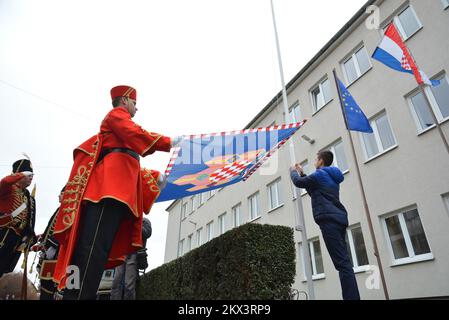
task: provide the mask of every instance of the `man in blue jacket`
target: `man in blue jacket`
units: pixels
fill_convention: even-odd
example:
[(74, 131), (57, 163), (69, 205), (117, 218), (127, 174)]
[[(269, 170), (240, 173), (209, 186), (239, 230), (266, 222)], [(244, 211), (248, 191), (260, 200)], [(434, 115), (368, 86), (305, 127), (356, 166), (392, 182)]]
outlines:
[(311, 198), (313, 215), (315, 221), (320, 227), (325, 244), (335, 267), (338, 270), (342, 289), (343, 300), (360, 300), (357, 284), (347, 248), (345, 239), (346, 229), (348, 225), (347, 211), (339, 199), (339, 185), (344, 179), (342, 172), (336, 167), (331, 167), (334, 155), (329, 151), (322, 151), (318, 153), (314, 163), (316, 171), (309, 175), (304, 174), (303, 169), (298, 163), (290, 169), (291, 179), (296, 187), (306, 189)]

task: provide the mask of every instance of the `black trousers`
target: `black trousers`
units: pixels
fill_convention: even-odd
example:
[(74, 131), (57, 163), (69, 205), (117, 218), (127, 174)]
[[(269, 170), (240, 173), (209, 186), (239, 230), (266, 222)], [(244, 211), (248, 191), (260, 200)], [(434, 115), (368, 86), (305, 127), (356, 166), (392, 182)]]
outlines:
[(111, 199), (105, 199), (98, 203), (86, 202), (81, 212), (81, 217), (77, 242), (75, 248), (72, 260), (72, 265), (77, 266), (79, 270), (80, 279), (79, 283), (80, 285), (79, 289), (73, 288), (65, 288), (63, 295), (63, 300), (95, 300), (104, 269), (116, 234), (123, 218), (130, 214), (129, 209), (126, 205), (118, 201)]
[(350, 260), (345, 239), (346, 230), (346, 226), (330, 221), (324, 221), (319, 224), (325, 244), (335, 267), (339, 273), (339, 275), (342, 291), (343, 300), (360, 300), (360, 297), (356, 280), (352, 264)]
[(4, 273), (12, 272), (16, 265), (20, 256), (20, 252), (16, 252), (16, 247), (21, 243), (21, 237), (17, 235), (14, 231), (7, 228), (0, 228), (0, 279)]

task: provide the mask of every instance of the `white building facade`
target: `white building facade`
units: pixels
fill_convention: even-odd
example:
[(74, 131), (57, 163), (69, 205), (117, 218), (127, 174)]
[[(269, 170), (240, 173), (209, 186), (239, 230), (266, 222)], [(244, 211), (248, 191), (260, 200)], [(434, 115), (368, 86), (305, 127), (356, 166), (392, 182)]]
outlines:
[[(334, 164), (344, 172), (345, 180), (341, 186), (341, 200), (348, 212), (350, 225), (347, 231), (347, 240), (362, 299), (385, 299), (380, 281), (368, 273), (369, 266), (377, 265), (363, 203), (348, 135), (341, 112), (338, 96), (332, 73), (334, 69), (368, 117), (374, 130), (372, 135), (352, 133), (368, 205), (389, 294), (391, 299), (437, 297), (449, 297), (449, 156), (432, 119), (429, 108), (433, 108), (445, 136), (449, 139), (449, 0), (387, 0), (368, 2), (287, 85), (288, 101), (295, 121), (307, 118), (308, 122), (293, 137), (297, 159), (309, 173), (313, 172), (313, 162), (317, 152), (328, 148), (336, 155)], [(165, 256), (166, 263), (235, 227), (247, 223), (254, 223), (295, 226), (293, 193), (289, 175), (290, 159), (286, 145), (248, 180), (216, 191), (174, 201), (167, 209), (169, 214)], [(309, 250), (312, 260), (313, 282), (317, 299), (341, 299), (341, 292), (339, 278), (325, 247), (319, 228), (313, 220), (309, 195), (303, 190), (298, 191), (304, 208), (305, 222), (309, 240), (306, 244), (301, 243), (301, 234), (295, 230), (296, 254), (296, 276), (293, 288), (307, 292), (304, 269), (303, 252)], [(413, 76), (395, 71), (370, 58), (381, 39), (383, 30), (392, 20), (394, 22), (419, 66), (432, 79), (441, 80), (440, 86), (426, 89), (432, 106), (427, 104)], [(284, 123), (282, 95), (278, 93), (245, 128), (252, 128)], [(365, 23), (367, 18), (366, 7), (373, 4), (380, 8), (380, 30), (370, 30)], [(315, 141), (312, 145), (303, 135)]]

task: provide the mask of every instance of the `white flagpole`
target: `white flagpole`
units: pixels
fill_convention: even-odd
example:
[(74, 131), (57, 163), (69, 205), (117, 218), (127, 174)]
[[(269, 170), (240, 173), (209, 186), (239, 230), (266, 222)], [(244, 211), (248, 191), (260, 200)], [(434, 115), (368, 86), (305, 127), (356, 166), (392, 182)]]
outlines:
[[(315, 300), (315, 295), (312, 277), (311, 260), (307, 235), (305, 224), (303, 206), (301, 196), (298, 194), (296, 186), (292, 185), (294, 200), (296, 205), (295, 220), (296, 225), (295, 230), (301, 232), (302, 240), (303, 253), (308, 290), (309, 299)], [(274, 11), (273, 0), (271, 0), (271, 7), (274, 29), (277, 51), (280, 75), (282, 87), (282, 91), (285, 123), (287, 124), (293, 122), (289, 113), (289, 108), (285, 84), (282, 64), (280, 47), (279, 42), (275, 17)], [(289, 142), (290, 159), (292, 165), (296, 164), (294, 146), (291, 138)]]

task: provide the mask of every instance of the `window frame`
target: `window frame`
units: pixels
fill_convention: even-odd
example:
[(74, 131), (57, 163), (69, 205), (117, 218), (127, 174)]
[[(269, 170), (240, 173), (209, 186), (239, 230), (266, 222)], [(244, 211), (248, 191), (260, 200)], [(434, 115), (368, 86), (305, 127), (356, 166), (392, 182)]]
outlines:
[[(409, 3), (403, 8), (394, 16), (393, 21), (399, 32), (404, 42), (411, 38), (423, 28), (423, 25), (416, 12), (412, 5), (412, 4)], [(401, 22), (399, 18), (399, 16), (407, 10), (407, 9), (411, 9), (411, 11), (419, 26), (417, 29), (408, 36), (406, 34)]]
[[(243, 223), (242, 224), (241, 206), (242, 206), (241, 203), (239, 203), (232, 207), (231, 212), (232, 210), (233, 227), (235, 228), (241, 226)], [(236, 210), (238, 207), (238, 220), (239, 224), (237, 226), (236, 221)]]
[[(308, 240), (308, 245), (307, 249), (308, 249), (310, 253), (310, 257), (312, 266), (311, 265), (312, 277), (312, 281), (314, 280), (318, 280), (326, 278), (326, 275), (324, 271), (324, 259), (323, 260), (323, 273), (317, 273), (316, 266), (315, 251), (313, 247), (313, 242), (318, 241), (320, 246), (320, 251), (321, 249), (321, 242), (319, 238), (313, 238)], [(303, 282), (307, 281), (305, 269), (304, 247), (302, 242), (300, 242), (299, 245), (300, 258), (301, 258), (303, 274)], [(324, 258), (323, 253), (321, 250), (322, 256)]]
[[(360, 228), (362, 232), (362, 237), (363, 235), (363, 231), (360, 223), (347, 227), (346, 232), (348, 239), (349, 243), (348, 244), (350, 248), (350, 253), (352, 258), (353, 264), (353, 269), (355, 273), (362, 272), (369, 270), (369, 261), (367, 265), (359, 265), (359, 263), (355, 248), (355, 245), (353, 237), (352, 232), (355, 229)], [(368, 252), (366, 250), (366, 246), (365, 239), (363, 236), (363, 238), (365, 245), (365, 251), (369, 260)]]
[(291, 123), (297, 123), (301, 121), (303, 119), (297, 119), (296, 117), (295, 110), (298, 110), (298, 117), (303, 117), (301, 114), (301, 107), (299, 103), (299, 101), (294, 102), (289, 108), (289, 115)]
[(214, 238), (214, 232), (213, 228), (214, 224), (214, 220), (213, 220), (206, 224), (206, 242), (208, 242)]
[[(424, 261), (428, 261), (434, 259), (433, 251), (429, 242), (427, 235), (428, 234), (425, 230), (418, 208), (416, 206), (412, 206), (383, 216), (381, 218), (381, 222), (391, 260), (391, 266), (396, 266)], [(409, 232), (405, 220), (404, 213), (416, 209), (420, 218), (421, 223), (428, 246), (429, 246), (430, 252), (428, 253), (416, 255), (414, 251)], [(409, 256), (407, 257), (396, 259), (391, 242), (391, 239), (388, 230), (386, 219), (390, 218), (396, 216), (398, 216), (399, 223), (401, 228), (401, 230), (406, 246), (407, 252)]]
[[(368, 158), (368, 154), (365, 142), (363, 136), (364, 133), (359, 132), (359, 138), (362, 145), (365, 159), (365, 163), (366, 163), (384, 154), (397, 147), (398, 145), (397, 139), (392, 127), (391, 122), (385, 109), (376, 115), (370, 118), (369, 122), (372, 128), (377, 147), (379, 151), (375, 154)], [(385, 149), (383, 147), (382, 143), (377, 126), (376, 120), (380, 119), (382, 116), (386, 116), (394, 141), (393, 145)]]
[[(346, 156), (346, 154), (343, 141), (342, 138), (339, 138), (326, 147), (320, 150), (321, 151), (328, 150), (332, 152), (334, 156), (334, 160), (333, 164), (342, 171), (343, 174), (345, 174), (349, 172), (349, 166), (348, 159)], [(338, 161), (336, 149), (335, 150), (336, 145), (338, 145), (341, 144), (343, 145), (343, 149), (344, 155), (346, 159), (346, 164), (348, 168), (347, 169), (343, 171), (339, 164), (339, 161)]]
[(224, 213), (218, 216), (218, 221), (219, 235), (221, 235), (225, 233), (226, 231), (226, 220), (225, 220), (227, 212), (224, 212)]
[[(260, 211), (259, 198), (260, 194), (258, 190), (257, 192), (248, 197), (249, 218), (249, 222), (253, 221), (261, 217)], [(252, 209), (253, 209), (252, 205), (252, 201), (250, 201), (254, 198), (255, 198), (256, 210), (256, 214), (253, 218), (252, 215)]]
[[(333, 100), (331, 87), (329, 82), (329, 87), (331, 95), (328, 101), (325, 100), (325, 97), (323, 87), (323, 83), (326, 81), (330, 81), (328, 76), (326, 74), (322, 79), (309, 90), (310, 99), (311, 99), (313, 115), (315, 114), (322, 109), (329, 103)], [(315, 91), (318, 87), (323, 96), (323, 104), (320, 106), (315, 105), (315, 101), (313, 91)]]
[[(281, 185), (281, 177), (278, 177), (267, 185), (268, 201), (268, 206), (269, 210), (267, 211), (272, 211), (282, 206), (283, 206), (284, 203), (282, 199), (280, 187)], [(273, 201), (271, 191), (273, 187), (275, 191), (277, 199), (277, 202), (275, 206), (273, 206)]]
[[(364, 44), (363, 43), (355, 48), (346, 58), (342, 60), (341, 65), (347, 86), (348, 87), (359, 79), (364, 75), (370, 70), (372, 69), (372, 62), (367, 50)], [(360, 65), (356, 55), (360, 50), (364, 50), (368, 59), (369, 65), (369, 67), (362, 73), (360, 69)], [(354, 65), (356, 72), (357, 76), (353, 81), (349, 81), (349, 78), (347, 72), (345, 63), (346, 64), (351, 58), (355, 62)]]
[(184, 255), (184, 240), (186, 239), (183, 239), (179, 241), (178, 246), (178, 257), (180, 257)]
[[(406, 94), (406, 99), (408, 104), (414, 121), (418, 132), (417, 135), (419, 135), (430, 130), (435, 127), (437, 127), (435, 123), (428, 127), (422, 129), (418, 114), (414, 105), (411, 99), (420, 94), (423, 95), (423, 91), (418, 88), (415, 89), (407, 95)], [(443, 117), (440, 107), (432, 90), (429, 86), (425, 86), (424, 89), (430, 103), (430, 107), (424, 96), (424, 99), (427, 105), (427, 107), (432, 109), (436, 117), (439, 125), (449, 120), (449, 116)], [(443, 80), (444, 79), (449, 86), (449, 76), (445, 73), (436, 76), (431, 79), (439, 79)], [(433, 112), (430, 109), (429, 112)]]
[(202, 227), (196, 230), (197, 241), (196, 239), (197, 247), (199, 247), (203, 244), (202, 241), (202, 232), (203, 228)]
[(192, 233), (188, 235), (187, 240), (187, 251), (185, 252), (190, 252), (192, 249), (192, 243), (193, 237), (193, 233)]
[(181, 219), (182, 221), (186, 219), (187, 213), (187, 202), (184, 202), (184, 200), (181, 204)]
[[(308, 159), (306, 159), (301, 162), (300, 163), (300, 164), (303, 168), (304, 170), (306, 166), (309, 167), (310, 167), (310, 165)], [(307, 194), (308, 193), (306, 189), (304, 188), (299, 188), (300, 190), (300, 196), (303, 196)], [(303, 172), (307, 175), (308, 175), (312, 173), (311, 171), (310, 173), (305, 171)], [(307, 164), (305, 167), (304, 163), (306, 163), (307, 161)]]
[[(444, 117), (442, 113), (439, 105), (433, 92), (431, 87), (427, 86), (425, 86), (426, 93), (428, 93), (428, 96), (432, 107), (438, 120), (440, 124), (448, 120), (449, 120), (449, 115), (445, 117)], [(446, 72), (442, 72), (431, 78), (432, 80), (440, 79), (441, 82), (444, 78), (449, 87), (449, 77), (447, 73)]]
[(189, 214), (190, 215), (194, 213), (192, 212), (194, 212), (196, 208), (195, 207), (195, 195), (191, 197), (189, 201), (189, 203), (191, 210)]

